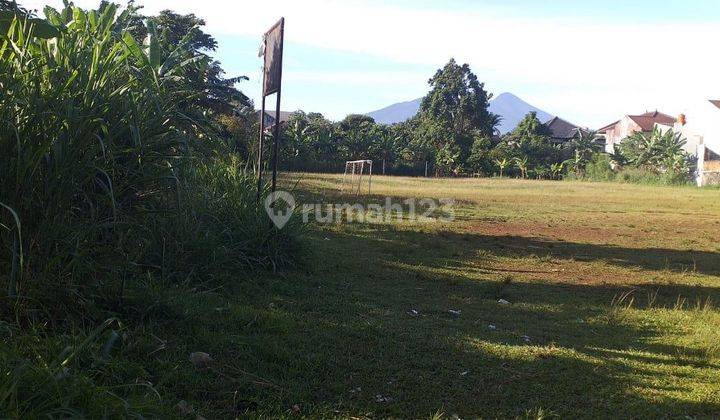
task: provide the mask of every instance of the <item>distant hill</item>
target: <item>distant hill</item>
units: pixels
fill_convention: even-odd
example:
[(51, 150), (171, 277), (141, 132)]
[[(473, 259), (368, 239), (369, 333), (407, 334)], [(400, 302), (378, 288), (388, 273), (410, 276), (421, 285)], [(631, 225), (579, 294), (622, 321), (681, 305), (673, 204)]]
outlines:
[(501, 116), (502, 120), (498, 128), (502, 134), (512, 131), (525, 116), (531, 111), (535, 111), (539, 120), (544, 123), (553, 118), (552, 115), (524, 101), (520, 98), (510, 93), (502, 93), (491, 100), (489, 108), (490, 112)]
[[(498, 128), (502, 134), (512, 131), (527, 113), (535, 111), (541, 122), (545, 122), (554, 117), (552, 115), (534, 106), (529, 104), (511, 93), (502, 93), (491, 100), (489, 110), (493, 113), (501, 116), (502, 120)], [(381, 109), (367, 113), (367, 115), (373, 117), (376, 122), (384, 124), (391, 124), (405, 121), (413, 116), (418, 112), (422, 98), (410, 101), (397, 103)]]
[(421, 98), (410, 101), (404, 102), (394, 104), (376, 111), (367, 113), (367, 115), (373, 118), (377, 123), (384, 124), (392, 124), (405, 121), (411, 118), (418, 112), (422, 98)]

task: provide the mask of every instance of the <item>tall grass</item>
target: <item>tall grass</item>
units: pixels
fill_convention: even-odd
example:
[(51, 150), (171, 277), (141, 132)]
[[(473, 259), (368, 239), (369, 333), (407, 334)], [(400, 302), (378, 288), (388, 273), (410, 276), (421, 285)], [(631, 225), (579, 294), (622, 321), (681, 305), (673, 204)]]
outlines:
[[(236, 170), (238, 162), (216, 157), (226, 152), (215, 139), (204, 111), (192, 106), (196, 93), (183, 75), (206, 58), (190, 56), (183, 41), (170, 52), (161, 49), (151, 24), (139, 31), (128, 10), (119, 14), (116, 5), (103, 3), (98, 10), (87, 11), (71, 6), (60, 11), (45, 9), (48, 21), (62, 34), (54, 38), (36, 37), (33, 21), (17, 16), (0, 39), (0, 246), (0, 278), (7, 291), (4, 315), (31, 322), (40, 320), (56, 322), (70, 315), (101, 317), (106, 309), (116, 311), (125, 304), (125, 292), (135, 278), (151, 271), (165, 280), (196, 278), (219, 264), (250, 267), (272, 267), (292, 262), (295, 249), (295, 229), (275, 230), (256, 203), (250, 177)], [(144, 42), (135, 39), (132, 33), (150, 33)]]

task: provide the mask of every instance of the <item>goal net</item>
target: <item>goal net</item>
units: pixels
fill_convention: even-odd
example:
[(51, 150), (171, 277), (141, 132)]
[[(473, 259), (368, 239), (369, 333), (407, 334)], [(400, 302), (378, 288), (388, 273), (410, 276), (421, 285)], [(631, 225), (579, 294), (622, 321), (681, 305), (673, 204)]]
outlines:
[(359, 160), (355, 161), (346, 161), (345, 170), (342, 180), (341, 192), (347, 191), (358, 195), (367, 188), (367, 192), (369, 195), (371, 189), (372, 175), (372, 160)]

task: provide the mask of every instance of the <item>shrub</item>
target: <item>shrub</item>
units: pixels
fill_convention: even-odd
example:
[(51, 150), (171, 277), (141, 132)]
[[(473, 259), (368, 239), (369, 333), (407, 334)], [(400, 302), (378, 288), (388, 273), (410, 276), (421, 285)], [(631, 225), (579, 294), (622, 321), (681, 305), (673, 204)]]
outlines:
[(254, 183), (232, 163), (214, 157), (228, 152), (215, 140), (204, 110), (195, 107), (195, 92), (184, 76), (195, 66), (205, 65), (206, 56), (189, 57), (183, 41), (171, 51), (161, 49), (151, 24), (144, 30), (149, 34), (144, 47), (132, 36), (138, 21), (105, 2), (96, 10), (87, 11), (70, 6), (60, 12), (47, 8), (48, 21), (63, 35), (48, 39), (36, 36), (34, 22), (19, 16), (10, 22), (5, 39), (0, 37), (0, 157), (0, 247), (0, 284), (4, 285), (16, 314), (22, 313), (33, 319), (66, 319), (67, 312), (89, 317), (122, 306), (126, 287), (151, 270), (163, 281), (208, 274), (207, 268), (226, 263), (254, 267), (274, 267), (290, 262), (295, 245), (293, 225), (278, 233), (256, 203)]
[(585, 175), (587, 179), (595, 181), (610, 181), (614, 180), (616, 175), (614, 171), (612, 170), (610, 157), (606, 154), (602, 153), (596, 153), (591, 158), (585, 169)]

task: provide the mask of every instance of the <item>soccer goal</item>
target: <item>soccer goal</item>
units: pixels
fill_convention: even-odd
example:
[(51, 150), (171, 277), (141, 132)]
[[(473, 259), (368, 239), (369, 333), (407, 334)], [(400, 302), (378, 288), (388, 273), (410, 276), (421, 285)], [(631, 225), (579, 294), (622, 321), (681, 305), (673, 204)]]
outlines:
[(367, 191), (369, 195), (371, 190), (372, 174), (372, 160), (359, 160), (355, 161), (346, 161), (345, 170), (342, 180), (341, 192), (347, 190), (352, 193), (359, 195), (364, 188), (364, 179), (367, 179)]

